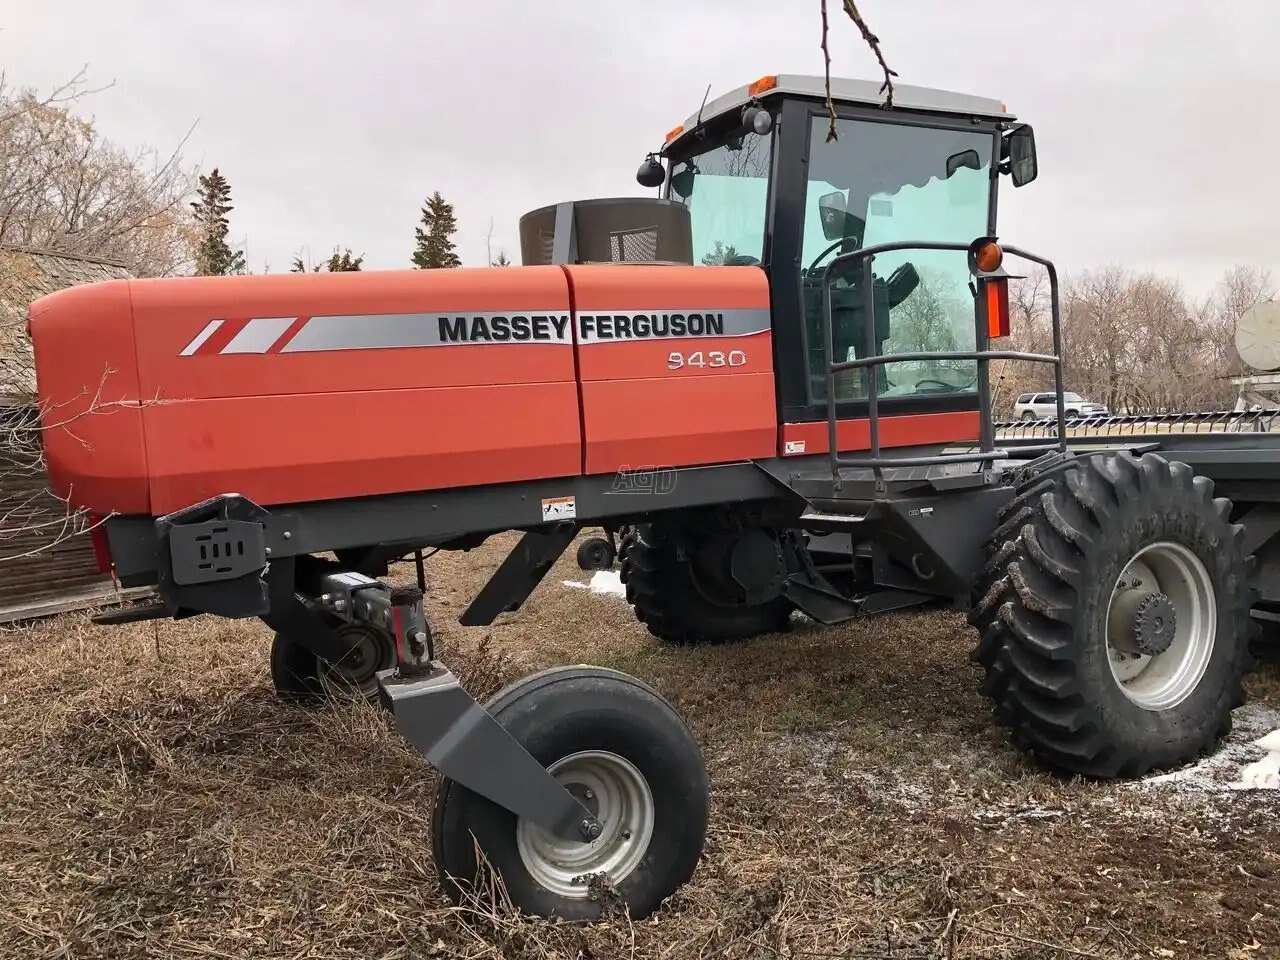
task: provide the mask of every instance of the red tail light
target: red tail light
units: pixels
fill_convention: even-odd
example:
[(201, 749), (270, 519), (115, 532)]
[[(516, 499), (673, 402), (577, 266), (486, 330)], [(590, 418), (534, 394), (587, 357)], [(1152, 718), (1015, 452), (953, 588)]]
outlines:
[(106, 530), (103, 519), (96, 516), (90, 515), (88, 519), (90, 524), (90, 536), (95, 558), (99, 571), (104, 574), (110, 574), (113, 567)]
[(986, 304), (989, 338), (996, 338), (1010, 336), (1010, 322), (1008, 288), (1008, 280), (1002, 279), (989, 279), (985, 281)]

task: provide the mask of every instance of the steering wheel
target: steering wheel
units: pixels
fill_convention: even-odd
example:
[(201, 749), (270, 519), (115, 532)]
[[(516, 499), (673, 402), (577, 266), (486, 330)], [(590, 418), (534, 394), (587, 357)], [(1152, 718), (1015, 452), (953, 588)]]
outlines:
[(958, 388), (953, 384), (936, 379), (928, 378), (923, 378), (915, 382), (915, 387), (918, 393), (922, 384), (931, 384), (940, 387), (949, 392), (957, 391)]
[(857, 239), (855, 238), (842, 238), (835, 241), (823, 249), (813, 261), (807, 269), (806, 274), (812, 274), (815, 270), (818, 264), (823, 260), (831, 253), (850, 239)]

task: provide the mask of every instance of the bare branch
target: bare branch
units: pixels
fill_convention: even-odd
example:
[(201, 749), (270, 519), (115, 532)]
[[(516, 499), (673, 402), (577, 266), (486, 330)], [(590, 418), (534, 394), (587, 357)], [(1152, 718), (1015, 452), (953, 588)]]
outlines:
[[(855, 0), (842, 0), (842, 5), (846, 14), (858, 29), (863, 39), (876, 58), (883, 74), (883, 81), (879, 92), (886, 96), (882, 106), (887, 109), (892, 108), (894, 92), (893, 78), (898, 76), (897, 72), (889, 67), (882, 50), (879, 38), (870, 29), (858, 8)], [(828, 142), (838, 139), (836, 124), (836, 113), (832, 96), (830, 76), (831, 61), (828, 44), (829, 27), (827, 5), (827, 0), (820, 0), (822, 25), (822, 38), (821, 47), (824, 55), (826, 104), (829, 116)]]
[(828, 43), (829, 23), (827, 4), (827, 0), (820, 0), (821, 4), (822, 37), (821, 46), (824, 58), (824, 74), (826, 97), (826, 102), (829, 118), (829, 127), (826, 142), (831, 142), (838, 139), (836, 124), (837, 117), (831, 91), (831, 60)]
[(843, 5), (846, 13), (858, 28), (863, 38), (874, 54), (882, 70), (884, 79), (879, 91), (885, 95), (884, 108), (891, 108), (893, 104), (894, 87), (892, 78), (896, 77), (897, 73), (888, 66), (880, 45), (879, 39), (870, 29), (858, 9), (854, 0), (843, 0)]

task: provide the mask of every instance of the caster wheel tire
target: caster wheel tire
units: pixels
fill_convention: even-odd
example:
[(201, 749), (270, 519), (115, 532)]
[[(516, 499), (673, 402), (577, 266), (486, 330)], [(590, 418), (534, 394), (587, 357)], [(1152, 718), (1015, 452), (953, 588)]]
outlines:
[(322, 660), (295, 638), (278, 633), (274, 636), (270, 659), (272, 680), (276, 691), (283, 699), (298, 703), (316, 703), (325, 701), (352, 702), (362, 699), (375, 704), (379, 699), (376, 673), (395, 666), (395, 646), (391, 635), (378, 629), (352, 624), (344, 624), (336, 628), (339, 637), (348, 647), (348, 653), (336, 664)]
[(613, 564), (616, 557), (612, 542), (605, 538), (595, 537), (583, 541), (578, 548), (576, 558), (578, 566), (585, 571), (597, 571), (609, 569)]
[(495, 719), (595, 813), (604, 827), (600, 838), (590, 842), (564, 841), (445, 777), (436, 792), (432, 823), (434, 858), (445, 890), (454, 902), (463, 902), (471, 889), (483, 889), (484, 872), (476, 854), (477, 845), (491, 869), (500, 876), (511, 903), (526, 914), (577, 921), (597, 920), (603, 911), (592, 876), (605, 874), (633, 919), (646, 917), (692, 875), (702, 851), (708, 817), (709, 787), (699, 747), (679, 715), (660, 695), (643, 683), (624, 674), (600, 668), (567, 667), (534, 674), (502, 690), (484, 706)]

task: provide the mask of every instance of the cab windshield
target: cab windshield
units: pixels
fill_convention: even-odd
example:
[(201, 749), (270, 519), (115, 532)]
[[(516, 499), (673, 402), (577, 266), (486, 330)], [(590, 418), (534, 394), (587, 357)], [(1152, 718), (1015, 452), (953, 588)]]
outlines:
[[(801, 266), (809, 340), (810, 396), (815, 400), (826, 399), (820, 290), (822, 273), (832, 257), (858, 249), (898, 241), (924, 240), (969, 243), (988, 232), (992, 179), (993, 135), (976, 131), (847, 119), (837, 121), (838, 140), (829, 140), (826, 116), (811, 117), (808, 172)], [(907, 250), (877, 255), (874, 261), (874, 327), (869, 331), (860, 264), (837, 275), (833, 297), (833, 347), (836, 361), (880, 354), (975, 350), (974, 305), (966, 252)], [(976, 362), (927, 360), (891, 363), (877, 370), (877, 390), (885, 397), (976, 392)], [(837, 399), (856, 400), (866, 396), (866, 373), (851, 370), (837, 378)]]

